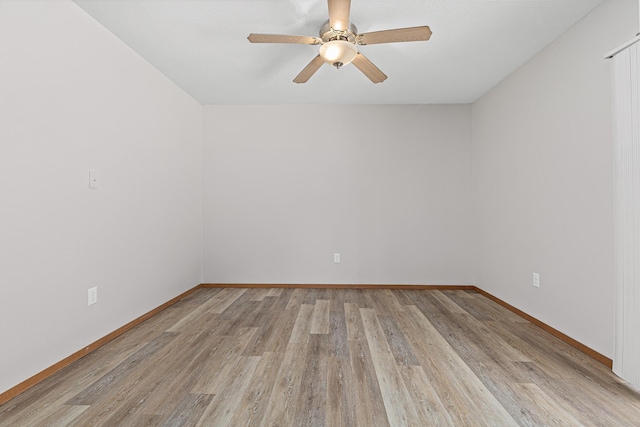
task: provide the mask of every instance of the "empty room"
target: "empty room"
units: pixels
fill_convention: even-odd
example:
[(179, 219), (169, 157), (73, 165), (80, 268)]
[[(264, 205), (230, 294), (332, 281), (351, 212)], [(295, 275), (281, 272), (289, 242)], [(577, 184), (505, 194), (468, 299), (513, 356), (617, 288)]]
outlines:
[(640, 13), (638, 0), (296, 0), (0, 0), (0, 426), (461, 426), (640, 425), (640, 127)]

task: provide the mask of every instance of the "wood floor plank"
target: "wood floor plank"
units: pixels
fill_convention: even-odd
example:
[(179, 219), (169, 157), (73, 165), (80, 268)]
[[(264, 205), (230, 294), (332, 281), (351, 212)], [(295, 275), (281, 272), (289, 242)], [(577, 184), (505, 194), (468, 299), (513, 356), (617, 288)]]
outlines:
[(174, 369), (169, 369), (170, 375), (166, 375), (160, 386), (155, 388), (145, 399), (139, 410), (144, 413), (158, 415), (163, 419), (170, 418), (175, 411), (175, 402), (187, 401), (195, 395), (190, 392), (209, 367), (212, 360), (217, 359), (217, 355), (221, 353), (221, 347), (229, 337), (214, 335), (204, 332), (195, 339), (195, 345), (191, 346), (190, 350), (181, 355), (179, 351), (175, 351), (176, 355), (174, 360), (181, 361)]
[(380, 300), (385, 307), (391, 315), (398, 316), (402, 315), (405, 309), (398, 296), (400, 294), (389, 289), (383, 289), (381, 290), (376, 290), (376, 295), (372, 296), (374, 300)]
[(294, 329), (297, 318), (297, 314), (295, 310), (287, 309), (280, 312), (276, 322), (274, 322), (269, 335), (264, 341), (263, 351), (282, 352), (286, 351)]
[(419, 308), (422, 313), (428, 318), (434, 315), (447, 312), (447, 307), (435, 298), (431, 292), (427, 293), (417, 292), (414, 297), (414, 305)]
[(313, 289), (306, 289), (302, 294), (301, 304), (305, 304), (314, 305), (315, 303), (318, 299), (322, 299), (320, 295), (321, 290), (316, 288), (311, 288)]
[(473, 298), (473, 303), (477, 305), (488, 313), (490, 317), (498, 321), (501, 321), (507, 324), (516, 323), (530, 323), (529, 321), (509, 310), (507, 308), (495, 303), (483, 295), (478, 293), (475, 293), (470, 296)]
[(604, 373), (604, 367), (595, 365), (592, 359), (582, 354), (572, 347), (533, 325), (529, 323), (515, 323), (507, 326), (492, 322), (494, 334), (501, 336), (507, 342), (511, 341), (510, 345), (517, 349), (538, 364), (546, 366), (546, 374), (556, 378), (568, 378), (580, 375), (591, 375), (590, 369), (597, 369)]
[[(179, 402), (189, 397), (194, 386), (205, 375), (208, 368), (211, 364), (215, 364), (217, 359), (228, 347), (228, 343), (231, 339), (227, 336), (217, 334), (220, 322), (217, 321), (217, 314), (212, 314), (208, 317), (202, 316), (200, 322), (192, 328), (180, 333), (177, 338), (171, 344), (169, 357), (175, 366), (164, 374), (161, 386), (153, 388), (145, 398), (139, 410), (145, 413), (161, 415), (165, 419), (170, 417), (175, 406), (175, 402)], [(191, 330), (200, 331), (199, 335), (192, 334)]]
[(349, 358), (330, 357), (327, 361), (327, 393), (326, 397), (327, 407), (327, 414), (326, 425), (331, 426), (344, 427), (357, 426), (356, 406), (353, 401), (355, 397), (355, 390), (353, 387), (353, 376)]
[(180, 332), (187, 324), (186, 328), (191, 327), (196, 320), (204, 314), (214, 313), (218, 314), (221, 313), (231, 304), (244, 293), (245, 289), (223, 289), (215, 293), (213, 297), (206, 301), (201, 305), (188, 313), (179, 321), (166, 331), (171, 332)]
[(345, 320), (347, 332), (347, 336), (348, 340), (362, 340), (366, 339), (364, 328), (362, 324), (362, 319), (360, 315), (359, 306), (355, 304), (351, 303), (344, 303), (345, 311)]
[[(578, 408), (577, 413), (573, 415), (585, 425), (594, 425), (599, 423), (603, 425), (640, 425), (640, 417), (631, 413), (630, 408), (638, 410), (640, 402), (637, 400), (619, 399), (619, 396), (589, 382), (582, 378), (573, 378), (566, 380), (551, 381), (554, 385), (547, 384), (550, 389), (543, 391), (557, 402), (561, 403), (567, 413), (571, 413), (570, 408)], [(578, 389), (581, 393), (575, 393)]]
[[(180, 319), (198, 309), (204, 304), (206, 304), (218, 293), (223, 289), (199, 289), (185, 298), (173, 304), (169, 310), (164, 310), (162, 316), (153, 316), (145, 321), (143, 326), (140, 328), (148, 333), (155, 333), (153, 331), (166, 330), (177, 323)], [(118, 337), (118, 339), (122, 338), (123, 336)]]
[[(121, 381), (108, 388), (103, 390), (104, 395), (102, 401), (94, 404), (74, 421), (74, 425), (86, 425), (92, 422), (103, 425), (127, 425), (133, 420), (140, 420), (140, 414), (144, 414), (144, 410), (148, 409), (149, 397), (159, 393), (165, 394), (178, 393), (182, 388), (166, 389), (170, 385), (175, 385), (176, 381), (185, 379), (185, 375), (175, 376), (180, 372), (180, 368), (188, 363), (192, 359), (192, 351), (196, 353), (200, 352), (206, 344), (201, 338), (207, 335), (205, 331), (198, 336), (188, 333), (174, 333), (175, 337), (168, 343), (155, 352), (148, 356), (148, 363), (142, 363), (132, 366), (126, 374), (127, 381)], [(184, 396), (179, 396), (178, 401)], [(165, 332), (161, 335), (170, 334)]]
[(345, 315), (344, 311), (341, 312), (337, 311), (330, 311), (329, 338), (329, 348), (328, 355), (333, 358), (348, 359), (349, 355), (348, 337), (347, 333)]
[(329, 336), (326, 334), (311, 334), (308, 339), (307, 353), (309, 356), (328, 357), (330, 356), (330, 345)]
[(265, 415), (266, 408), (270, 401), (272, 392), (276, 381), (276, 377), (282, 364), (284, 357), (284, 353), (266, 352), (261, 358), (251, 379), (230, 421), (230, 425), (235, 426), (259, 426)]
[(415, 407), (409, 395), (390, 348), (386, 340), (383, 329), (378, 320), (374, 309), (361, 308), (360, 310), (365, 332), (370, 349), (374, 368), (390, 424), (394, 426), (407, 426), (420, 425), (420, 421)]
[[(564, 407), (566, 413), (577, 419), (584, 425), (615, 425), (628, 426), (637, 425), (638, 414), (629, 410), (633, 407), (638, 410), (639, 399), (616, 399), (615, 395), (600, 387), (596, 387), (592, 384), (580, 384), (572, 379), (548, 375), (545, 369), (536, 363), (519, 363), (518, 365), (526, 368), (531, 382), (541, 389), (553, 400)], [(636, 396), (637, 392), (627, 389), (627, 391)], [(611, 386), (616, 387), (612, 382)]]
[(584, 424), (576, 419), (559, 405), (556, 400), (552, 399), (542, 391), (539, 387), (534, 384), (522, 383), (524, 384), (514, 384), (515, 391), (520, 396), (522, 401), (527, 401), (527, 408), (532, 408), (529, 413), (535, 416), (535, 420), (536, 425), (553, 426), (581, 426)]
[(494, 320), (485, 310), (483, 310), (475, 304), (473, 304), (472, 298), (468, 294), (452, 291), (442, 291), (444, 295), (450, 299), (468, 313), (478, 320), (481, 321)]
[(271, 299), (265, 299), (262, 301), (257, 302), (251, 301), (257, 305), (251, 305), (247, 311), (237, 318), (237, 326), (254, 327), (259, 328), (264, 325), (270, 323), (277, 314), (271, 308)]
[(466, 310), (456, 303), (450, 298), (437, 289), (429, 294), (432, 298), (443, 306), (449, 313), (462, 314), (469, 314)]
[(68, 405), (93, 405), (99, 400), (106, 390), (114, 387), (125, 380), (129, 372), (144, 362), (145, 359), (154, 354), (176, 337), (175, 333), (165, 332), (128, 358), (89, 387), (83, 390), (67, 402)]
[(390, 425), (374, 367), (372, 363), (372, 357), (366, 339), (349, 340), (349, 348), (350, 360), (353, 373), (353, 381), (354, 397), (352, 401), (355, 407), (355, 411), (357, 423), (354, 425), (363, 426), (377, 426), (386, 427)]
[(226, 336), (220, 346), (220, 352), (216, 353), (206, 371), (202, 375), (200, 379), (192, 388), (191, 393), (198, 394), (217, 394), (228, 382), (228, 377), (235, 374), (237, 362), (247, 360), (240, 357), (248, 343), (249, 343), (256, 331), (256, 328), (240, 328), (237, 335), (233, 336)]
[(253, 326), (250, 321), (253, 319), (262, 307), (262, 302), (258, 301), (251, 301), (251, 293), (245, 293), (239, 297), (229, 305), (228, 309), (219, 314), (219, 319), (228, 321), (232, 327)]
[(314, 305), (308, 304), (301, 304), (298, 313), (290, 338), (289, 343), (304, 343), (308, 341), (309, 337), (312, 319), (314, 311)]
[(520, 392), (516, 385), (522, 383), (514, 376), (510, 376), (513, 372), (517, 373), (516, 363), (512, 363), (506, 362), (498, 363), (485, 357), (481, 360), (475, 361), (469, 365), (470, 369), (475, 373), (485, 386), (518, 424), (523, 425), (547, 425), (544, 417), (538, 416), (538, 408)]
[(402, 330), (405, 338), (411, 345), (415, 355), (419, 357), (415, 350), (416, 343), (423, 349), (427, 346), (440, 346), (447, 345), (446, 341), (427, 319), (420, 309), (415, 306), (406, 306), (405, 316), (395, 319)]
[(140, 413), (136, 413), (122, 421), (122, 423), (117, 425), (120, 427), (156, 427), (162, 425), (162, 417), (157, 415), (152, 415)]
[[(420, 310), (415, 306), (408, 306), (406, 312), (408, 316), (402, 319), (401, 326), (410, 332), (405, 335), (414, 348), (414, 352), (422, 361), (423, 370), (438, 383), (438, 395), (457, 425), (513, 426), (517, 424), (504, 408), (438, 332)], [(421, 334), (428, 339), (423, 343), (419, 342)], [(450, 372), (456, 372), (456, 379), (450, 377)]]
[(454, 421), (442, 403), (430, 380), (425, 373), (421, 366), (400, 366), (399, 369), (407, 389), (409, 395), (418, 413), (420, 425), (429, 426), (455, 426)]
[(365, 290), (363, 289), (344, 289), (344, 292), (342, 293), (342, 297), (344, 304), (348, 303), (353, 304), (359, 308), (362, 307), (366, 307)]
[(330, 305), (330, 312), (340, 312), (344, 314), (344, 306), (346, 294), (343, 289), (330, 289), (329, 295)]
[(268, 291), (266, 296), (275, 297), (277, 297), (281, 295), (283, 291), (283, 288), (270, 288)]
[(283, 362), (276, 378), (269, 406), (267, 408), (261, 426), (289, 426), (294, 425), (297, 400), (299, 393), (300, 386), (305, 376), (304, 368), (307, 355), (308, 342), (298, 343), (291, 342), (288, 346), (285, 352)]
[(210, 404), (214, 396), (205, 394), (187, 394), (178, 404), (168, 418), (163, 424), (164, 426), (179, 427), (189, 427), (194, 425), (202, 416), (205, 410)]
[(392, 314), (392, 309), (387, 302), (382, 299), (385, 295), (383, 288), (379, 290), (371, 289), (362, 290), (364, 302), (360, 308), (365, 308), (372, 309), (379, 315), (387, 315)]
[(239, 356), (233, 367), (231, 374), (225, 377), (224, 382), (216, 391), (215, 395), (203, 413), (200, 419), (194, 426), (228, 426), (242, 398), (260, 361), (260, 357), (254, 356)]
[(250, 289), (249, 291), (251, 296), (250, 299), (252, 301), (263, 301), (266, 296), (268, 295), (269, 291), (269, 289), (263, 288), (260, 288), (256, 289)]
[(545, 350), (549, 356), (555, 360), (561, 361), (561, 365), (569, 367), (570, 377), (588, 377), (600, 382), (602, 377), (595, 373), (611, 373), (610, 369), (600, 363), (596, 363), (594, 359), (585, 354), (561, 340), (555, 337), (549, 337), (548, 333), (535, 325), (531, 323), (521, 323), (514, 325), (513, 330), (516, 335), (527, 342), (532, 346), (536, 346), (540, 349)]
[(413, 352), (411, 347), (394, 318), (393, 316), (385, 315), (379, 315), (378, 319), (395, 360), (398, 365), (407, 366), (419, 366), (420, 363)]
[(267, 295), (264, 300), (268, 300), (268, 305), (273, 313), (273, 315), (276, 315), (282, 311), (286, 310), (290, 299), (293, 294), (294, 289), (281, 289), (277, 296), (273, 296)]
[(463, 341), (469, 344), (471, 356), (478, 352), (485, 354), (490, 358), (499, 362), (528, 362), (532, 359), (514, 347), (493, 332), (485, 322), (480, 322), (474, 317), (468, 314), (447, 313), (446, 315), (432, 317), (432, 324), (450, 344)]
[[(127, 338), (120, 340), (114, 340), (117, 346), (104, 346), (84, 357), (40, 383), (35, 387), (0, 406), (0, 425), (19, 426), (34, 424), (31, 420), (34, 416), (45, 417), (56, 412), (60, 407), (65, 406), (68, 401), (112, 370), (146, 344), (147, 342), (134, 343)], [(142, 339), (148, 336), (147, 330), (140, 333), (136, 329), (130, 336)], [(73, 383), (73, 387), (64, 386)]]
[(316, 300), (314, 307), (314, 309), (310, 331), (311, 334), (329, 334), (329, 324), (330, 302), (329, 300)]
[(327, 387), (328, 357), (315, 355), (308, 351), (303, 370), (305, 377), (305, 381), (301, 381), (298, 398), (296, 404), (296, 411), (293, 425), (300, 426), (321, 426), (325, 425), (327, 409), (327, 403), (326, 399), (327, 391)]
[[(521, 362), (526, 363), (529, 359), (517, 352), (500, 338), (490, 334), (479, 332), (484, 326), (480, 324), (469, 314), (454, 314), (445, 318), (443, 323), (433, 321), (434, 326), (446, 337), (450, 345), (467, 365), (517, 422), (521, 422), (521, 413), (527, 409), (525, 404), (513, 390), (505, 385), (514, 382), (523, 381), (522, 375), (516, 364)], [(457, 334), (458, 336), (454, 341), (450, 334)]]
[[(34, 416), (29, 422), (30, 425), (50, 426), (55, 425), (63, 426), (70, 425), (81, 414), (91, 406), (88, 405), (63, 405), (55, 408), (58, 408), (51, 413), (44, 411)], [(20, 425), (19, 423), (14, 425)]]
[(225, 288), (215, 295), (216, 296), (212, 299), (212, 303), (207, 310), (212, 313), (222, 313), (241, 296), (247, 291), (247, 289), (239, 288)]
[(300, 305), (304, 302), (302, 302), (305, 298), (308, 290), (300, 288), (295, 288), (292, 292), (287, 305), (286, 307), (287, 309), (292, 308), (299, 309)]
[(251, 341), (247, 346), (243, 355), (249, 356), (250, 355), (259, 356), (266, 352), (284, 352), (289, 342), (298, 314), (298, 309), (294, 308), (288, 308), (279, 312), (268, 322), (259, 327)]
[(238, 319), (237, 324), (240, 326), (247, 326), (260, 328), (266, 325), (272, 324), (277, 316), (286, 309), (291, 293), (289, 289), (285, 292), (281, 292), (280, 296), (276, 297), (263, 296), (265, 297), (255, 305), (244, 304), (248, 307), (243, 310), (237, 310), (237, 315), (233, 318)]
[(406, 289), (404, 290), (392, 290), (395, 297), (402, 306), (411, 305), (415, 305), (414, 302), (415, 295), (417, 295), (425, 291), (415, 290)]

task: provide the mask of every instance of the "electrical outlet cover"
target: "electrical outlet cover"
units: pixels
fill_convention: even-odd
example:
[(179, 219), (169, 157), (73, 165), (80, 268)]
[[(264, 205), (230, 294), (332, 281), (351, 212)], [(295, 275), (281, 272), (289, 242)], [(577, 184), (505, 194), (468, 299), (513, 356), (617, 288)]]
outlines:
[(541, 287), (540, 286), (540, 278), (539, 274), (534, 272), (533, 275), (533, 286), (537, 288)]
[(88, 289), (88, 305), (92, 305), (96, 303), (97, 303), (97, 287), (93, 287), (93, 288)]

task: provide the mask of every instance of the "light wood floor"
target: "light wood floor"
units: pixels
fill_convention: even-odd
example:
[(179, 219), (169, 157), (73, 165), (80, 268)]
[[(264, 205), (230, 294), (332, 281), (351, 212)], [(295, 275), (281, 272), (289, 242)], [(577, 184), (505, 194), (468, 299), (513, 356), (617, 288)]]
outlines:
[(607, 426), (640, 426), (640, 394), (631, 390), (605, 367), (475, 292), (329, 289), (201, 289), (0, 407), (1, 426), (259, 426), (483, 426), (531, 425), (536, 426), (596, 425)]

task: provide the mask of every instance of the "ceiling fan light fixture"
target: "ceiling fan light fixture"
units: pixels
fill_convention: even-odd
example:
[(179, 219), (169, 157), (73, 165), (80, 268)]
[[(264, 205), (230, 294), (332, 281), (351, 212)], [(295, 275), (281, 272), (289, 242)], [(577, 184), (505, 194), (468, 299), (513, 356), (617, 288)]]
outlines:
[(338, 68), (344, 65), (346, 65), (353, 61), (358, 52), (355, 44), (345, 40), (333, 40), (323, 44), (319, 51), (320, 55), (324, 61)]
[(353, 62), (355, 67), (374, 83), (381, 83), (388, 77), (362, 54), (358, 52), (357, 46), (362, 45), (430, 40), (432, 32), (428, 26), (409, 27), (363, 33), (359, 33), (356, 27), (349, 21), (351, 0), (327, 0), (329, 15), (329, 19), (320, 27), (319, 37), (271, 34), (249, 34), (248, 39), (250, 43), (281, 43), (315, 45), (320, 45), (319, 52), (293, 80), (294, 83), (306, 83), (313, 74), (320, 69), (325, 62), (338, 68)]

